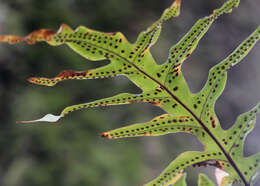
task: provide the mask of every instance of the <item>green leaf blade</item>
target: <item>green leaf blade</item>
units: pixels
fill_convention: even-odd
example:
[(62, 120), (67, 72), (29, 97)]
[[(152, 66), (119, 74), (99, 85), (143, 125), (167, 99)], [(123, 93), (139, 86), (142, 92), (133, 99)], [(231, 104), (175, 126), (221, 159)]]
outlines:
[(185, 168), (190, 166), (193, 165), (207, 165), (207, 163), (211, 163), (212, 162), (207, 162), (210, 156), (210, 159), (225, 159), (223, 153), (215, 151), (200, 152), (196, 151), (189, 151), (181, 154), (172, 162), (169, 165), (159, 176), (147, 184), (147, 186), (155, 186), (168, 185), (165, 183), (167, 183), (178, 174), (182, 172)]
[(199, 186), (215, 186), (215, 184), (204, 174), (199, 174), (198, 185)]
[(182, 132), (193, 134), (199, 137), (200, 138), (205, 137), (205, 133), (203, 130), (193, 119), (188, 116), (173, 116), (166, 114), (165, 114), (155, 118), (149, 122), (145, 123), (135, 124), (117, 129), (103, 133), (102, 136), (110, 139), (113, 138), (135, 137), (140, 136), (158, 136), (167, 134), (171, 133)]

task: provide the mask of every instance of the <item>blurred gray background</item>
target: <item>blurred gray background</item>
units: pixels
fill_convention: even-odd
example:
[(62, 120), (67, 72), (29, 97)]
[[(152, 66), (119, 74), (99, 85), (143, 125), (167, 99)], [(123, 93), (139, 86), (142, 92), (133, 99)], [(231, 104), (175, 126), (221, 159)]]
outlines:
[[(118, 77), (113, 79), (78, 81), (67, 81), (57, 84), (54, 88), (29, 84), (26, 79), (32, 76), (41, 76), (52, 77), (64, 70), (84, 70), (100, 66), (103, 62), (91, 62), (84, 59), (71, 50), (64, 46), (54, 48), (44, 43), (40, 43), (34, 46), (23, 44), (12, 46), (5, 44), (0, 44), (0, 186), (127, 186), (141, 185), (156, 177), (179, 154), (188, 150), (201, 150), (202, 146), (195, 137), (185, 134), (172, 134), (159, 137), (144, 137), (113, 140), (107, 140), (99, 137), (101, 132), (134, 123), (148, 121), (163, 112), (159, 109), (147, 104), (138, 104), (91, 109), (76, 112), (59, 121), (57, 125), (50, 124), (28, 125), (19, 125), (14, 122), (20, 120), (36, 119), (47, 113), (58, 113), (66, 106), (111, 96), (121, 92), (129, 92), (134, 93), (140, 91), (129, 81), (123, 77)], [(138, 34), (159, 18), (163, 10), (171, 4), (172, 0), (101, 0), (53, 0), (49, 1), (27, 0), (0, 0), (0, 35), (7, 34), (25, 35), (36, 29), (45, 28), (58, 29), (60, 24), (65, 23), (75, 28), (79, 25), (84, 25), (90, 28), (109, 32), (122, 31), (130, 41), (134, 42)], [(200, 90), (206, 81), (209, 69), (223, 59), (259, 25), (260, 9), (260, 0), (250, 0), (241, 2), (239, 8), (228, 14), (220, 17), (201, 41), (199, 46), (183, 66), (183, 72), (192, 92), (196, 92)], [(244, 60), (229, 71), (229, 76), (226, 88), (216, 105), (216, 111), (224, 129), (231, 126), (238, 115), (253, 107), (260, 99), (260, 90), (259, 86), (260, 76), (260, 45), (259, 42)], [(211, 13), (213, 9), (220, 7), (225, 0), (216, 1), (200, 0), (182, 0), (181, 15), (176, 19), (168, 21), (164, 26), (160, 40), (152, 49), (153, 57), (161, 64), (166, 60), (169, 48), (174, 44), (189, 30), (196, 20)], [(245, 155), (247, 156), (260, 151), (260, 120), (258, 120), (255, 129), (246, 140)], [(188, 169), (189, 185), (196, 185), (197, 173), (198, 169)], [(208, 173), (213, 180), (213, 168), (199, 169)], [(256, 185), (260, 185), (260, 180)]]

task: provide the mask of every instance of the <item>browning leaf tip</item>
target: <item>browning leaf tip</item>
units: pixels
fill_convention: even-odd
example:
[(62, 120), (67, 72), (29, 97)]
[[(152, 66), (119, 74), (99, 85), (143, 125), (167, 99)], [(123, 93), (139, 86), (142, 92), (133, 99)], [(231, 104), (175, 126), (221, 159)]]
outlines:
[(48, 86), (52, 86), (56, 85), (57, 81), (53, 81), (52, 79), (45, 78), (31, 77), (27, 79), (27, 81), (34, 84)]
[(105, 132), (103, 132), (100, 136), (103, 138), (111, 139), (111, 137), (109, 133)]
[(57, 34), (61, 33), (63, 30), (72, 31), (71, 27), (66, 24), (62, 24), (57, 32)]
[(4, 42), (3, 43), (5, 42), (11, 44), (20, 43), (18, 42), (23, 42), (24, 40), (24, 38), (18, 36), (10, 35), (3, 35), (5, 36), (0, 36), (0, 42)]
[(37, 30), (31, 33), (27, 36), (26, 36), (24, 40), (29, 44), (34, 44), (38, 41), (46, 41), (50, 40), (53, 35), (55, 35), (55, 32), (49, 29), (39, 29), (41, 30)]

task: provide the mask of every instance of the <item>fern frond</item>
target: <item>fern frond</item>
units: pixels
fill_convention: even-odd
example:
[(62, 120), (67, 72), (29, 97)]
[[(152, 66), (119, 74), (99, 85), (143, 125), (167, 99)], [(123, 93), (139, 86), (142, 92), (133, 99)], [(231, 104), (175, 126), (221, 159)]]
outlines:
[[(200, 40), (206, 33), (215, 20), (220, 16), (226, 13), (230, 13), (239, 4), (239, 0), (228, 0), (219, 8), (214, 10), (212, 14), (197, 21), (187, 34), (174, 46), (170, 50), (168, 59), (164, 64), (158, 65), (153, 58), (149, 50), (155, 43), (159, 37), (164, 22), (179, 15), (180, 7), (180, 0), (176, 0), (172, 5), (163, 12), (161, 18), (144, 31), (140, 33), (135, 43), (131, 44), (121, 32), (107, 33), (94, 30), (81, 26), (74, 30), (63, 24), (57, 33), (48, 29), (41, 29), (33, 32), (25, 37), (9, 35), (0, 37), (0, 42), (16, 43), (25, 42), (32, 44), (43, 41), (53, 46), (65, 44), (80, 55), (89, 60), (96, 61), (108, 59), (110, 63), (96, 69), (85, 70), (81, 72), (65, 71), (53, 78), (37, 77), (30, 78), (29, 81), (36, 84), (48, 86), (53, 86), (57, 83), (69, 79), (82, 79), (105, 78), (120, 75), (126, 76), (141, 89), (142, 93), (135, 95), (127, 93), (122, 93), (115, 96), (77, 105), (68, 106), (57, 116), (49, 114), (40, 119), (22, 122), (22, 123), (47, 122), (55, 122), (66, 115), (76, 110), (102, 106), (129, 104), (137, 102), (150, 103), (163, 109), (167, 114), (159, 116), (148, 122), (135, 124), (105, 132), (101, 136), (109, 139), (139, 136), (158, 136), (170, 133), (184, 132), (195, 135), (204, 146), (203, 151), (189, 151), (181, 154), (156, 178), (146, 186), (186, 185), (184, 169), (190, 166), (205, 165), (213, 166), (221, 170), (224, 176), (219, 182), (223, 186), (238, 182), (248, 186), (253, 184), (257, 177), (257, 172), (260, 168), (260, 153), (247, 157), (243, 156), (243, 147), (247, 134), (254, 129), (256, 117), (260, 110), (260, 103), (249, 111), (240, 115), (233, 126), (227, 130), (223, 130), (215, 112), (215, 103), (225, 87), (227, 76), (227, 72), (232, 66), (237, 64), (245, 57), (260, 38), (260, 26), (225, 59), (210, 69), (208, 79), (202, 90), (195, 94), (191, 93), (181, 71), (182, 64), (192, 53), (196, 48)], [(214, 184), (206, 177), (200, 174), (199, 181), (200, 186)]]

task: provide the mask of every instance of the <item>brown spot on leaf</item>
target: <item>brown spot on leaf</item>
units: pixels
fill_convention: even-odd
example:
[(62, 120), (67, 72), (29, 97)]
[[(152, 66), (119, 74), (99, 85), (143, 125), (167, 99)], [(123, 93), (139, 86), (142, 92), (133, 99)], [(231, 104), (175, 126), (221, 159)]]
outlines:
[(151, 133), (143, 133), (142, 136), (153, 136), (153, 134)]
[(107, 35), (114, 36), (118, 33), (115, 32), (109, 32), (111, 33), (106, 33)]
[(109, 133), (105, 132), (101, 134), (101, 137), (109, 139), (111, 139), (111, 135)]
[(151, 121), (155, 121), (159, 119), (162, 119), (169, 116), (168, 114), (164, 114), (162, 115), (161, 115), (152, 119)]
[(153, 105), (157, 106), (161, 106), (160, 102), (158, 101), (149, 101), (149, 103), (151, 103)]
[(34, 44), (37, 42), (35, 41), (39, 41), (43, 40), (47, 41), (51, 39), (51, 37), (55, 35), (55, 32), (51, 30), (47, 29), (39, 29), (41, 30), (37, 30), (31, 33), (27, 36), (25, 37), (24, 41), (25, 41), (29, 44)]
[(217, 127), (216, 126), (215, 120), (213, 116), (210, 117), (211, 123), (213, 128)]

